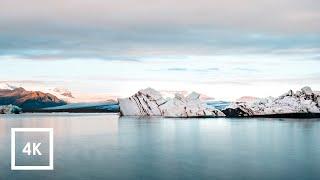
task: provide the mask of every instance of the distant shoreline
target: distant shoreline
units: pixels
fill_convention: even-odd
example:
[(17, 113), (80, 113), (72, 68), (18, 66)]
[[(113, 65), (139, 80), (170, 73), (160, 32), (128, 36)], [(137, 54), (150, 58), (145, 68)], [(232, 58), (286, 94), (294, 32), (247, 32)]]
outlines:
[(119, 113), (119, 111), (108, 110), (104, 109), (40, 109), (36, 110), (23, 110), (23, 113), (54, 113), (61, 112), (78, 113)]
[[(309, 119), (314, 118), (320, 118), (320, 113), (284, 113), (280, 114), (273, 114), (263, 115), (243, 116), (227, 116), (223, 117), (211, 116), (199, 116), (179, 117), (162, 117), (165, 118), (195, 118), (193, 119), (202, 118), (249, 118), (247, 119), (254, 118), (299, 118), (297, 119), (305, 118)], [(44, 110), (38, 109), (40, 110), (26, 110), (22, 112), (25, 113), (119, 113), (120, 116), (120, 111), (113, 111), (101, 109), (102, 110), (96, 109), (64, 109), (48, 110)], [(136, 116), (139, 117), (158, 117), (156, 116)], [(163, 116), (158, 116), (161, 117)]]

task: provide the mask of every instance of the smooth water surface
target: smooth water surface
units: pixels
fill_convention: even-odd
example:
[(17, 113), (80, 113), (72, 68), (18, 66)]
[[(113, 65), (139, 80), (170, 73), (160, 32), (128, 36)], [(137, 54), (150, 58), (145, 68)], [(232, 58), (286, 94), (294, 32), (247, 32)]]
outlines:
[[(299, 120), (295, 119), (229, 119), (223, 118), (201, 119), (175, 119), (120, 117), (115, 114), (79, 114), (57, 113), (55, 114), (34, 114), (0, 115), (0, 178), (5, 180), (16, 179), (32, 180), (43, 179), (47, 180), (54, 179), (136, 179), (267, 179), (320, 179), (320, 119)], [(54, 171), (10, 171), (10, 129), (14, 127), (54, 127)]]

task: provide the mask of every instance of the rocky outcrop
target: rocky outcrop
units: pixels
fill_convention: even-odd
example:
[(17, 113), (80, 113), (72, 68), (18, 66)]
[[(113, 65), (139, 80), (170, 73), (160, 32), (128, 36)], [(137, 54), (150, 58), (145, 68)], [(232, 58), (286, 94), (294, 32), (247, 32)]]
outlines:
[(205, 106), (207, 105), (199, 99), (200, 95), (194, 92), (185, 97), (181, 94), (177, 93), (174, 98), (170, 98), (164, 99), (161, 94), (157, 91), (151, 88), (147, 88), (139, 91), (132, 96), (128, 98), (118, 99), (120, 108), (121, 115), (130, 116), (152, 116), (175, 117), (208, 117), (225, 116), (222, 112), (216, 109), (211, 109)]
[(0, 106), (0, 114), (18, 114), (22, 112), (22, 109), (17, 106), (11, 105), (4, 105)]
[(228, 117), (246, 117), (253, 116), (254, 114), (252, 110), (241, 105), (238, 105), (238, 107), (231, 108), (229, 107), (221, 111)]
[(15, 105), (20, 107), (24, 110), (31, 110), (43, 108), (47, 107), (51, 107), (55, 106), (64, 105), (67, 103), (59, 99), (55, 96), (51, 94), (38, 91), (28, 91), (23, 88), (16, 88), (11, 90), (9, 89), (0, 89), (0, 105), (8, 105), (10, 104)]
[(281, 114), (304, 113), (320, 113), (320, 94), (317, 92), (313, 92), (310, 87), (304, 87), (299, 91), (295, 92), (295, 93), (291, 90), (277, 98), (270, 97), (266, 98), (260, 98), (254, 101), (248, 102), (237, 102), (233, 103), (227, 108), (223, 112), (228, 116), (234, 117), (239, 116), (257, 116)]

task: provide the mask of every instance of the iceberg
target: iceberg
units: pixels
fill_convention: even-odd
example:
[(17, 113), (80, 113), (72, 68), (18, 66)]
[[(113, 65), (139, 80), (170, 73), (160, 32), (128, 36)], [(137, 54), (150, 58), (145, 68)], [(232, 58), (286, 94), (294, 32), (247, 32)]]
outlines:
[(177, 92), (173, 98), (163, 98), (161, 94), (157, 91), (151, 88), (147, 88), (139, 91), (130, 97), (126, 98), (119, 98), (120, 113), (124, 116), (152, 116), (175, 117), (212, 117), (225, 116), (220, 110), (212, 108), (207, 108), (206, 103), (200, 100), (200, 94), (193, 92), (187, 96), (185, 96)]
[(118, 100), (120, 108), (120, 111), (121, 115), (128, 116), (162, 116), (160, 107), (163, 103), (167, 102), (166, 101), (161, 95), (159, 92), (151, 88), (147, 88), (147, 89), (140, 90), (136, 93), (130, 97), (126, 98), (119, 98)]
[(0, 106), (0, 114), (20, 114), (22, 111), (22, 109), (17, 106), (13, 105), (9, 104), (11, 105), (4, 105)]
[(247, 102), (235, 102), (233, 103), (223, 111), (227, 116), (235, 117), (238, 116), (252, 116), (267, 115), (282, 114), (305, 113), (320, 113), (320, 94), (316, 91), (314, 92), (310, 87), (306, 86), (301, 89), (301, 90), (294, 93), (291, 89), (286, 93), (276, 98), (271, 97), (263, 98), (257, 98), (256, 100)]

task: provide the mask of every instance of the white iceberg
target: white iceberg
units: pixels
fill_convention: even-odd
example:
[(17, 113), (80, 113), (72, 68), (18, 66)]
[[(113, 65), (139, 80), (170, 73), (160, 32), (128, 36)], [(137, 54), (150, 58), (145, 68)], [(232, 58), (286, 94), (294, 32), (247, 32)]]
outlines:
[(18, 114), (22, 112), (22, 109), (17, 106), (13, 105), (9, 104), (11, 105), (1, 105), (0, 108), (0, 114)]
[(131, 116), (162, 116), (160, 107), (163, 103), (167, 102), (166, 101), (161, 95), (159, 92), (151, 88), (147, 88), (139, 91), (135, 94), (130, 97), (126, 98), (120, 98), (118, 99), (120, 108), (120, 112), (122, 115)]
[(175, 97), (171, 98), (164, 99), (161, 94), (157, 91), (151, 88), (147, 88), (139, 91), (131, 97), (127, 98), (122, 98), (118, 99), (120, 108), (121, 115), (128, 116), (152, 116), (175, 117), (210, 117), (225, 116), (221, 111), (216, 109), (208, 108), (204, 102), (200, 100), (200, 94), (194, 92), (185, 97), (185, 96), (176, 92)]
[[(244, 116), (261, 115), (283, 114), (294, 113), (320, 113), (320, 94), (317, 92), (313, 92), (310, 87), (304, 87), (300, 90), (295, 93), (291, 90), (277, 98), (270, 97), (266, 98), (260, 98), (254, 101), (246, 102), (237, 102), (233, 103), (228, 107), (229, 111), (237, 109), (237, 112), (233, 113), (241, 113), (246, 115)], [(223, 111), (227, 114), (225, 110)]]

